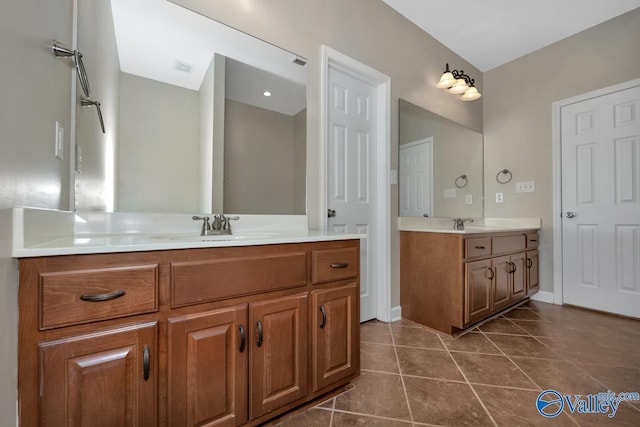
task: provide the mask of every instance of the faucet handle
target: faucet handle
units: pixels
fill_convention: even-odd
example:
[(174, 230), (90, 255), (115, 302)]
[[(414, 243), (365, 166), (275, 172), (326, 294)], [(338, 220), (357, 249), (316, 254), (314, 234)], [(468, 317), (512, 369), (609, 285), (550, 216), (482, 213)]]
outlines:
[(197, 221), (202, 220), (203, 222), (202, 228), (201, 231), (201, 236), (205, 236), (210, 230), (211, 232), (211, 226), (209, 222), (209, 218), (208, 216), (202, 217), (196, 216), (192, 216), (192, 220)]

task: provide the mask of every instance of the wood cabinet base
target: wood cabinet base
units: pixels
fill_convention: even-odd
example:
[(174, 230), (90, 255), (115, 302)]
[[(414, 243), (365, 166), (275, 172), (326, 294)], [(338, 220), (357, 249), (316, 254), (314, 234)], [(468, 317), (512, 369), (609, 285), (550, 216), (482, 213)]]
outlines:
[(538, 291), (538, 269), (537, 232), (508, 232), (465, 235), (461, 234), (400, 231), (400, 298), (403, 317), (451, 335), (455, 334), (519, 302)]
[[(20, 427), (54, 426), (255, 426), (344, 386), (359, 374), (359, 240), (339, 241), (255, 246), (29, 258), (19, 260), (18, 393)], [(337, 269), (331, 265), (350, 266)]]

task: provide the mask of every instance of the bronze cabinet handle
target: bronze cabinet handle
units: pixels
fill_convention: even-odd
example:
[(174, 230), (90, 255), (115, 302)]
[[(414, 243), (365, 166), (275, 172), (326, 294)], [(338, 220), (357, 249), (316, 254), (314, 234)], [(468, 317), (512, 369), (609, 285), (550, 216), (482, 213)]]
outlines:
[(144, 381), (148, 381), (150, 374), (150, 353), (149, 346), (145, 344), (143, 351), (143, 377)]
[(528, 269), (532, 268), (533, 263), (532, 260), (533, 259), (528, 258), (527, 261), (527, 268), (530, 268)]
[(485, 246), (475, 246), (475, 249), (485, 249)]
[(118, 290), (111, 293), (91, 295), (92, 294), (83, 294), (79, 297), (82, 301), (95, 302), (101, 302), (116, 299), (125, 295), (127, 293), (123, 290)]
[(322, 304), (319, 308), (322, 316), (322, 321), (320, 325), (320, 328), (323, 329), (325, 328), (327, 319), (326, 311), (323, 305)]
[(243, 325), (240, 325), (239, 327), (240, 339), (239, 352), (243, 353), (242, 352), (244, 351), (246, 342), (245, 329)]
[(334, 263), (330, 264), (330, 267), (335, 269), (339, 269), (346, 268), (350, 265), (349, 264), (348, 262), (344, 262), (340, 263)]
[(257, 324), (257, 332), (258, 336), (257, 341), (256, 343), (258, 347), (261, 347), (263, 343), (263, 331), (262, 324), (258, 319)]
[(495, 278), (495, 274), (492, 268), (491, 267), (487, 267), (487, 268), (491, 273), (491, 277), (489, 277), (489, 280), (493, 280)]

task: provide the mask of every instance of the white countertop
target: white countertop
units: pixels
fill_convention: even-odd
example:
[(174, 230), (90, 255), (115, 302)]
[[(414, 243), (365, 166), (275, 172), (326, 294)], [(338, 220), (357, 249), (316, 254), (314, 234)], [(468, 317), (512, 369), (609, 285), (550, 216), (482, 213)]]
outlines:
[(191, 234), (178, 233), (132, 234), (80, 235), (66, 237), (22, 248), (14, 248), (12, 253), (15, 258), (60, 255), (125, 252), (198, 248), (242, 246), (339, 240), (361, 239), (367, 236), (362, 234), (339, 234), (316, 231), (276, 231), (267, 233), (247, 233), (227, 235), (201, 236), (197, 233)]
[(403, 231), (409, 231), (439, 233), (464, 234), (471, 234), (495, 232), (528, 231), (538, 231), (541, 227), (541, 222), (540, 218), (474, 218), (472, 222), (465, 222), (463, 230), (459, 230), (453, 229), (453, 218), (434, 218), (412, 217), (398, 217), (398, 230)]
[(11, 233), (4, 243), (10, 243), (2, 251), (14, 258), (82, 254), (162, 250), (179, 249), (242, 246), (361, 239), (367, 238), (366, 234), (352, 233), (334, 233), (308, 230), (306, 215), (240, 215), (240, 219), (233, 222), (231, 235), (200, 236), (201, 221), (195, 222), (186, 214), (122, 213), (70, 212), (29, 208), (13, 208), (0, 211), (0, 228)]

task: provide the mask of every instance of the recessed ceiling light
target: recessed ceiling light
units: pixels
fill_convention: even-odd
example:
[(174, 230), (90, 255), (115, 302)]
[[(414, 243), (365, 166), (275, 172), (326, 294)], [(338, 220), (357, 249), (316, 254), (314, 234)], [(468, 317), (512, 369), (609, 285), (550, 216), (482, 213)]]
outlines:
[(190, 73), (193, 67), (193, 65), (184, 62), (176, 59), (175, 61), (174, 59), (174, 68), (179, 71), (187, 73)]
[(263, 94), (265, 97), (270, 97), (272, 95), (271, 92), (267, 91), (264, 91)]

